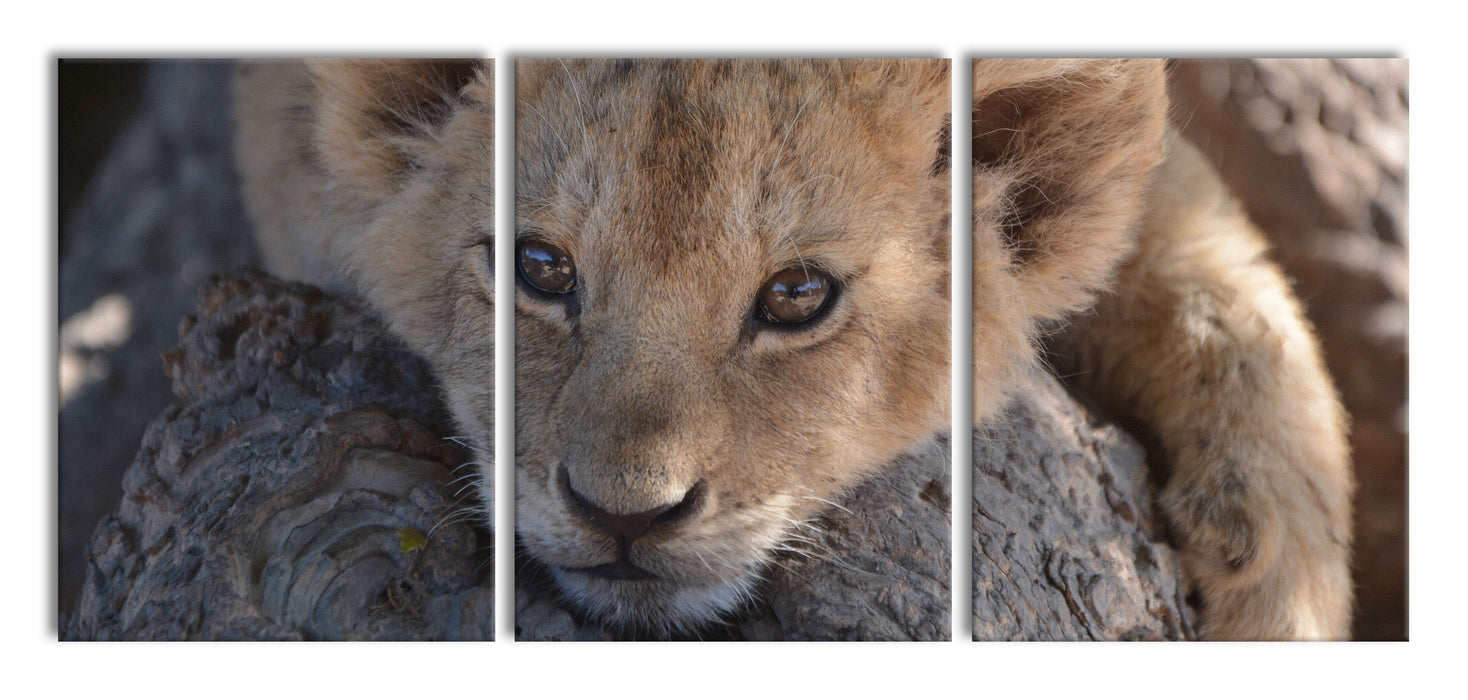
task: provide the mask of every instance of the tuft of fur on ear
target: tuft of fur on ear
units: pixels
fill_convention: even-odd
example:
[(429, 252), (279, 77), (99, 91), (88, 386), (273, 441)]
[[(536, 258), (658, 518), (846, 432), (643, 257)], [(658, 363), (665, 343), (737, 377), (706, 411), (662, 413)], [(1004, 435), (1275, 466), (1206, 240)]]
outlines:
[(339, 183), (363, 187), (382, 195), (396, 192), (433, 142), (438, 132), (464, 98), (464, 88), (477, 81), (490, 81), (483, 72), (482, 62), (476, 60), (400, 59), (319, 59), (307, 61), (317, 101), (317, 121), (314, 127), (315, 148), (331, 176)]
[(1166, 104), (1164, 64), (1159, 60), (1084, 60), (978, 59), (973, 62), (973, 201), (975, 266), (1002, 264), (1018, 283), (1012, 303), (1018, 303), (1030, 322), (1059, 317), (1089, 305), (1096, 290), (1105, 284), (1119, 258), (1129, 249), (1152, 172), (1163, 158)]

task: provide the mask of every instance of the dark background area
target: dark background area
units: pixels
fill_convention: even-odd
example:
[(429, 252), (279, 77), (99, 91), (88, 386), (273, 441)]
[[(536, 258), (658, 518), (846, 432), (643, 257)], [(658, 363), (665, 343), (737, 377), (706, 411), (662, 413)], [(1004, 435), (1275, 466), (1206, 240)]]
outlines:
[(118, 505), (122, 475), (137, 452), (145, 427), (173, 398), (160, 355), (178, 342), (178, 323), (193, 307), (199, 287), (212, 272), (256, 264), (234, 172), (230, 142), (230, 61), (130, 61), (60, 60), (58, 68), (58, 261), (59, 353), (58, 500), (59, 612), (71, 609), (84, 571), (83, 547), (100, 517)]
[(62, 59), (58, 69), (58, 196), (61, 218), (60, 256), (66, 255), (69, 217), (95, 169), (125, 121), (137, 109), (145, 66), (143, 62), (71, 59)]

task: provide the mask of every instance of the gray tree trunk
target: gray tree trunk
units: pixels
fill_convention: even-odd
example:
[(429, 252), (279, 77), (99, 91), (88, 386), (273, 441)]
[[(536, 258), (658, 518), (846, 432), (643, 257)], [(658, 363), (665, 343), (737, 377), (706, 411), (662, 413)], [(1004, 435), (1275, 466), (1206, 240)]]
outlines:
[[(473, 456), (443, 437), (452, 433), (428, 372), (357, 301), (333, 299), (308, 286), (247, 274), (218, 277), (206, 288), (196, 316), (182, 322), (180, 345), (163, 356), (179, 402), (153, 422), (124, 481), (123, 503), (94, 530), (79, 604), (62, 633), (69, 639), (489, 639), (493, 632), (492, 559), (468, 483)], [(975, 631), (983, 639), (1185, 638), (1190, 629), (1172, 557), (1148, 526), (1150, 509), (1140, 450), (1113, 429), (1093, 426), (1055, 383), (1039, 382), (1002, 424), (975, 434)], [(933, 438), (802, 531), (805, 540), (778, 558), (756, 604), (705, 639), (948, 639), (950, 632), (949, 449), (945, 438)], [(515, 625), (518, 639), (616, 639), (619, 635), (586, 622), (564, 607), (530, 568), (517, 577)]]
[(62, 636), (76, 639), (489, 639), (493, 632), (492, 557), (472, 525), (473, 509), (447, 487), (457, 466), (470, 460), (456, 444), (443, 440), (445, 420), (425, 366), (389, 336), (359, 304), (329, 299), (313, 288), (249, 275), (217, 278), (205, 291), (198, 317), (183, 320), (180, 345), (164, 356), (178, 404), (153, 421), (125, 478), (122, 505), (98, 524), (88, 549), (87, 571), (78, 605)]
[(1120, 429), (1088, 412), (1051, 377), (1035, 377), (999, 420), (974, 432), (973, 461), (973, 637), (982, 640), (1174, 640), (1195, 638), (1195, 613), (1187, 602), (1180, 564), (1155, 513), (1143, 449)]

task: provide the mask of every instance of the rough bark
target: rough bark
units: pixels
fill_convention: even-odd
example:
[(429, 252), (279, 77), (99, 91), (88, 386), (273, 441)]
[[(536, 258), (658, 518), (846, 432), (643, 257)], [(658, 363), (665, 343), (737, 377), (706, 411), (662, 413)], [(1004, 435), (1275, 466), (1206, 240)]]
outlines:
[(328, 299), (313, 288), (249, 275), (216, 279), (205, 291), (198, 319), (183, 320), (180, 344), (164, 357), (179, 402), (151, 424), (134, 463), (125, 474), (122, 506), (99, 523), (92, 537), (80, 601), (62, 636), (73, 639), (489, 639), (493, 631), (492, 560), (471, 523), (473, 508), (455, 499), (447, 487), (455, 467), (469, 460), (456, 445), (443, 439), (446, 424), (427, 369), (358, 304)]
[(981, 640), (1174, 640), (1195, 638), (1194, 611), (1186, 601), (1181, 566), (1154, 514), (1144, 449), (1115, 425), (1092, 416), (1051, 377), (1035, 377), (1000, 418), (973, 433), (973, 638)]

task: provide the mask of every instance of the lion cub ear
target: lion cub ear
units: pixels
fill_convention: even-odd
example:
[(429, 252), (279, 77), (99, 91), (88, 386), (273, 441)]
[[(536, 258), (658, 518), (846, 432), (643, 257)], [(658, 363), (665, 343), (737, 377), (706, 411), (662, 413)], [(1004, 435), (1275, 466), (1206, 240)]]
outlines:
[(339, 182), (368, 188), (382, 196), (400, 189), (408, 174), (416, 168), (456, 106), (461, 104), (465, 87), (479, 80), (492, 85), (492, 78), (478, 60), (378, 59), (315, 59), (307, 62), (315, 90), (318, 117), (314, 129), (315, 147), (332, 176)]
[(1128, 250), (1153, 168), (1163, 159), (1166, 104), (1165, 73), (1161, 60), (1096, 60), (978, 59), (973, 62), (973, 121), (972, 125), (974, 245), (975, 266), (989, 268), (996, 261), (1017, 280), (1024, 313), (1032, 319), (1054, 318), (1088, 304), (1096, 288), (1105, 283), (1118, 257)]

